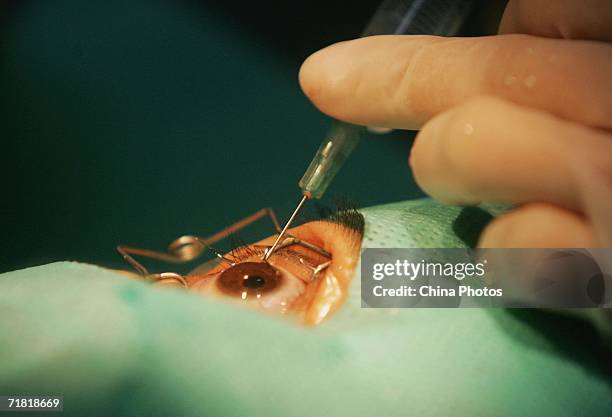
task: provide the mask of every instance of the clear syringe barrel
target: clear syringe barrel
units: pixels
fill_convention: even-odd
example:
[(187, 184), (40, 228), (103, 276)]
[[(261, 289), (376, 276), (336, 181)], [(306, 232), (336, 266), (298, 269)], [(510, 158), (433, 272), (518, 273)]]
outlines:
[(323, 141), (316, 154), (299, 183), (302, 192), (310, 198), (320, 199), (348, 157), (352, 152), (365, 134), (367, 128), (339, 121), (334, 121), (331, 128)]

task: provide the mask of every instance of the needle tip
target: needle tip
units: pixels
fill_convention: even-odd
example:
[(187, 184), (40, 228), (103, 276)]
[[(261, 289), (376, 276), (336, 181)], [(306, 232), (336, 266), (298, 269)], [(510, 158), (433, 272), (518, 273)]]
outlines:
[(262, 260), (267, 261), (277, 246), (289, 227), (293, 221), (306, 200), (309, 198), (310, 194), (309, 192), (305, 192), (299, 202), (296, 208), (274, 242), (272, 246), (264, 253)]

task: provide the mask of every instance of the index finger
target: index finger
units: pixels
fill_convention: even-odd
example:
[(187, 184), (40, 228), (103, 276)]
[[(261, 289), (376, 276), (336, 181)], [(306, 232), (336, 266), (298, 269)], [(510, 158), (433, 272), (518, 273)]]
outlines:
[(445, 38), (429, 36), (411, 36), (390, 35), (364, 38), (335, 44), (312, 55), (304, 62), (300, 70), (300, 83), (305, 93), (320, 110), (336, 118), (357, 124), (408, 129), (416, 129), (434, 115), (471, 97), (478, 95), (493, 95), (524, 105), (550, 112), (560, 117), (596, 127), (612, 128), (612, 98), (609, 75), (612, 71), (612, 46), (603, 43), (588, 41), (562, 40), (519, 35), (505, 35), (471, 38)]

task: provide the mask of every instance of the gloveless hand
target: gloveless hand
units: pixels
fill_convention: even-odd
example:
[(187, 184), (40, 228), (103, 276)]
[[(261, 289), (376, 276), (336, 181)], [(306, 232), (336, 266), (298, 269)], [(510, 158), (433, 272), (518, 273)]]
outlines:
[(552, 2), (544, 0), (509, 0), (500, 27), (500, 35), (474, 38), (444, 38), (428, 36), (379, 36), (338, 43), (315, 53), (304, 62), (300, 72), (300, 82), (305, 93), (320, 110), (336, 118), (357, 124), (404, 129), (420, 129), (410, 156), (410, 162), (418, 184), (435, 199), (454, 204), (475, 204), (485, 201), (517, 204), (516, 208), (494, 220), (482, 235), (480, 245), (488, 247), (573, 247), (612, 246), (612, 44), (612, 7), (608, 0), (565, 0)]

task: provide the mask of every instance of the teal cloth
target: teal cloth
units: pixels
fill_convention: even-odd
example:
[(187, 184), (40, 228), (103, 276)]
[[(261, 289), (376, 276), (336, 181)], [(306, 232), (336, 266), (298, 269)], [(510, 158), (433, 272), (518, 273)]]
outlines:
[[(569, 351), (527, 317), (504, 310), (463, 309), (414, 310), (360, 309), (359, 276), (355, 276), (348, 301), (335, 317), (315, 329), (300, 328), (284, 318), (260, 314), (233, 305), (176, 290), (151, 287), (96, 266), (62, 262), (0, 275), (0, 393), (64, 394), (66, 415), (279, 416), (529, 416), (606, 416), (612, 409), (611, 380), (589, 359), (597, 355), (590, 340), (578, 340), (585, 352)], [(487, 212), (446, 207), (429, 201), (415, 201), (365, 209), (366, 227), (365, 247), (378, 247), (399, 244), (425, 246), (465, 246), (461, 231), (480, 228)], [(557, 317), (551, 321), (570, 342), (580, 336), (572, 322)]]

